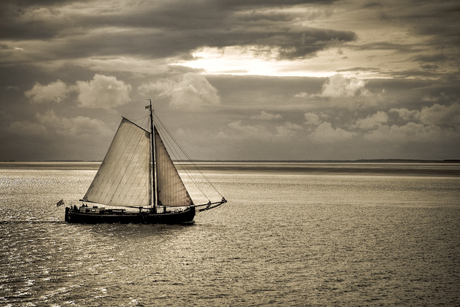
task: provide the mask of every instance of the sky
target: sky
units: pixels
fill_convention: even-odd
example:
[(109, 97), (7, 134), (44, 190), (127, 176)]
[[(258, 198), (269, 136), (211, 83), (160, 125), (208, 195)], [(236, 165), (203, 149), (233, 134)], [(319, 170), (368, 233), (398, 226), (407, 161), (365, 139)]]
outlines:
[(156, 114), (192, 159), (231, 160), (348, 160), (371, 159), (460, 159), (460, 1), (389, 0), (381, 1), (354, 0), (334, 1), (266, 0), (160, 0), (156, 1), (116, 0), (81, 1), (71, 0), (7, 0), (0, 2), (0, 161), (102, 160), (123, 115), (144, 126), (148, 115), (147, 99), (151, 99)]

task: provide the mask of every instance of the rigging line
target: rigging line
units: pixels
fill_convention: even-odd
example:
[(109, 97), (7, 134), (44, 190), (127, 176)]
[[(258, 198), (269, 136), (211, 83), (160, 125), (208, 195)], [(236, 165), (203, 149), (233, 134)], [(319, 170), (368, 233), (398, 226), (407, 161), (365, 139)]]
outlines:
[(173, 154), (176, 159), (177, 162), (181, 167), (182, 165), (182, 169), (195, 186), (208, 201), (210, 200), (208, 196), (198, 184), (191, 174), (187, 168), (187, 166), (181, 162), (181, 160), (180, 153), (177, 153), (177, 149), (172, 145), (170, 144), (171, 140), (168, 138), (166, 138), (166, 142), (173, 153)]
[(204, 175), (198, 168), (196, 165), (188, 155), (185, 151), (179, 144), (172, 135), (169, 131), (161, 121), (158, 117), (155, 116), (155, 114), (154, 113), (155, 118), (161, 125), (163, 128), (172, 139), (174, 142), (184, 154), (192, 164), (195, 168), (214, 190), (222, 197), (223, 197), (220, 193), (214, 186)]
[[(206, 194), (200, 187), (197, 183), (193, 176), (190, 173), (188, 169), (182, 161), (184, 158), (181, 156), (180, 151), (189, 160), (191, 160), (180, 146), (166, 127), (159, 119), (158, 122), (163, 130), (165, 131), (165, 135), (166, 137), (164, 139), (170, 149), (171, 152), (172, 150), (173, 155), (176, 159), (177, 163), (181, 165), (183, 170), (190, 179), (192, 182), (201, 193), (209, 200), (208, 196)], [(199, 171), (198, 170), (194, 164), (192, 162), (192, 167), (193, 165), (197, 171)], [(206, 178), (200, 173), (202, 177), (206, 180)]]
[[(181, 158), (180, 154), (176, 148), (172, 143), (171, 145), (171, 138), (173, 143), (174, 143), (179, 147), (177, 143), (174, 140), (168, 130), (166, 134), (165, 136), (167, 136), (163, 138), (164, 142), (166, 143), (170, 150), (170, 151), (176, 160), (182, 167), (182, 168), (188, 177), (199, 191), (205, 196), (208, 201), (210, 200), (208, 196), (206, 194), (199, 186), (189, 172), (185, 166), (180, 160), (181, 160)], [(165, 125), (161, 125), (164, 130), (167, 130), (164, 126)], [(183, 151), (182, 152), (185, 154)]]
[[(168, 185), (169, 190), (168, 188), (169, 193), (172, 193), (176, 195), (183, 192), (187, 195), (188, 199), (192, 199), (188, 192), (183, 181), (176, 168), (173, 164), (169, 165), (170, 164), (166, 164), (168, 165), (167, 169), (169, 176), (173, 176), (179, 178), (179, 179), (180, 180), (173, 185)], [(156, 140), (161, 143), (161, 147), (163, 152), (163, 156), (168, 158), (166, 159), (172, 163), (173, 163), (171, 156), (172, 153), (174, 157), (175, 155), (171, 148), (168, 144), (168, 140), (159, 136), (160, 137)], [(157, 128), (157, 133), (159, 134), (160, 133)], [(165, 162), (165, 159), (162, 159), (163, 163)], [(170, 148), (170, 150), (169, 151), (165, 148)], [(164, 171), (167, 168), (163, 168)], [(176, 204), (177, 206), (177, 202), (176, 200)]]
[[(147, 127), (149, 123), (148, 120), (148, 119), (150, 116), (151, 115), (147, 115), (136, 119), (131, 120), (129, 119), (127, 119), (136, 125), (147, 131), (149, 131), (149, 127)], [(139, 124), (136, 122), (140, 122)]]
[[(147, 116), (143, 117), (140, 121), (140, 126), (144, 128), (145, 130), (149, 131), (149, 129), (151, 127), (148, 127), (149, 123), (149, 119), (148, 121), (149, 116)], [(148, 128), (146, 128), (147, 126)]]
[(142, 120), (141, 124), (142, 123), (140, 126), (142, 126), (144, 122), (150, 115), (146, 115), (146, 116), (141, 117), (137, 119), (132, 120), (132, 122), (136, 122)]
[[(206, 177), (199, 169), (197, 166), (188, 155), (185, 150), (184, 150), (162, 122), (157, 118), (156, 118), (168, 135), (179, 149), (186, 157), (194, 168), (204, 179), (208, 184), (216, 193), (220, 195), (220, 197), (223, 197), (220, 193), (215, 187)], [(184, 170), (198, 189), (208, 198), (206, 194), (201, 190), (193, 178), (188, 171), (186, 167), (184, 167)], [(180, 163), (182, 161), (178, 161), (179, 164), (184, 165)]]
[[(189, 160), (191, 160), (172, 135), (162, 122), (158, 120), (158, 122), (163, 130), (165, 131), (165, 137), (166, 135), (165, 141), (168, 145), (168, 146), (173, 153), (177, 161), (182, 167), (182, 168), (186, 174), (190, 179), (197, 189), (205, 196), (208, 201), (210, 200), (206, 193), (199, 186), (194, 178), (187, 169), (187, 168), (181, 161), (181, 157), (179, 153), (176, 152), (180, 150), (188, 159)], [(205, 177), (197, 168), (192, 161), (192, 165), (208, 183), (209, 185), (209, 182)], [(176, 146), (171, 145), (171, 143), (175, 144)], [(175, 148), (177, 147), (178, 149)]]

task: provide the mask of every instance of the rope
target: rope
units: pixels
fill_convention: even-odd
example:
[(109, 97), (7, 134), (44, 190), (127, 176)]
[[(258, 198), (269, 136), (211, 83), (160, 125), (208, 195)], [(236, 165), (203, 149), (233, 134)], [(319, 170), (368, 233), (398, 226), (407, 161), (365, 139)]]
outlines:
[[(179, 164), (183, 166), (183, 165), (180, 160), (181, 160), (180, 154), (173, 145), (175, 144), (178, 148), (179, 147), (177, 143), (177, 142), (174, 141), (172, 136), (171, 136), (168, 131), (166, 139), (163, 135), (162, 138), (164, 142), (169, 149), (169, 153), (174, 157)], [(199, 191), (205, 196), (208, 201), (210, 200), (209, 198), (195, 181), (194, 179), (185, 167), (183, 167), (183, 169), (192, 182)], [(160, 126), (163, 128), (161, 129), (167, 130), (164, 126)], [(170, 139), (172, 139), (174, 143), (174, 144), (172, 144)]]
[[(221, 197), (223, 197), (210, 181), (204, 175), (198, 168), (197, 166), (192, 160), (170, 132), (157, 116), (154, 114), (155, 119), (157, 123), (161, 126), (162, 130), (166, 132), (167, 136), (169, 137), (185, 156), (195, 169), (214, 190)], [(173, 147), (175, 146), (171, 146), (169, 141), (170, 140), (166, 139), (166, 143), (168, 143), (168, 145), (169, 149), (173, 151), (174, 157), (175, 157), (180, 165), (182, 165), (180, 159), (177, 159), (181, 157), (177, 155), (175, 148)], [(187, 174), (194, 184), (207, 199), (209, 200), (208, 196), (205, 194), (197, 184), (193, 178), (188, 172), (186, 168), (187, 167), (183, 167), (184, 170)]]

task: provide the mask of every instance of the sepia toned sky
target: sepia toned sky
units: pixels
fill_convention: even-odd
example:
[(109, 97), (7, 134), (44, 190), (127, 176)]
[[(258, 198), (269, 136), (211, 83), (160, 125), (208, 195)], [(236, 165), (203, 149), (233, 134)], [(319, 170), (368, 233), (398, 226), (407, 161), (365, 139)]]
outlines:
[(384, 1), (350, 0), (339, 1), (181, 0), (140, 1), (114, 0), (83, 1), (69, 0), (9, 0), (0, 2), (0, 160), (102, 160), (122, 116), (145, 125), (147, 99), (152, 99), (157, 115), (193, 159), (255, 160), (460, 159), (460, 2), (423, 0)]

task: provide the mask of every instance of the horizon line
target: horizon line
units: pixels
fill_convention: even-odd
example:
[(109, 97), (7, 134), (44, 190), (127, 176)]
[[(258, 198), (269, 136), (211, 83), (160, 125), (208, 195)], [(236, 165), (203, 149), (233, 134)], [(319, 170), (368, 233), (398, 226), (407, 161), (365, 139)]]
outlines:
[[(307, 162), (311, 163), (330, 162), (346, 162), (350, 163), (355, 162), (355, 163), (366, 162), (413, 162), (425, 163), (427, 162), (450, 163), (460, 163), (460, 159), (411, 159), (391, 158), (386, 159), (338, 159), (316, 160), (312, 159), (302, 160), (297, 159), (295, 160), (288, 160), (266, 159), (244, 160), (240, 160), (234, 159), (230, 160), (222, 159), (202, 159), (180, 160), (174, 160), (174, 162), (243, 162), (260, 162), (258, 163), (267, 162), (265, 163), (272, 162), (295, 163)], [(56, 163), (60, 162), (65, 163), (102, 163), (102, 160), (61, 160), (57, 159), (49, 160), (0, 160), (0, 163)]]

